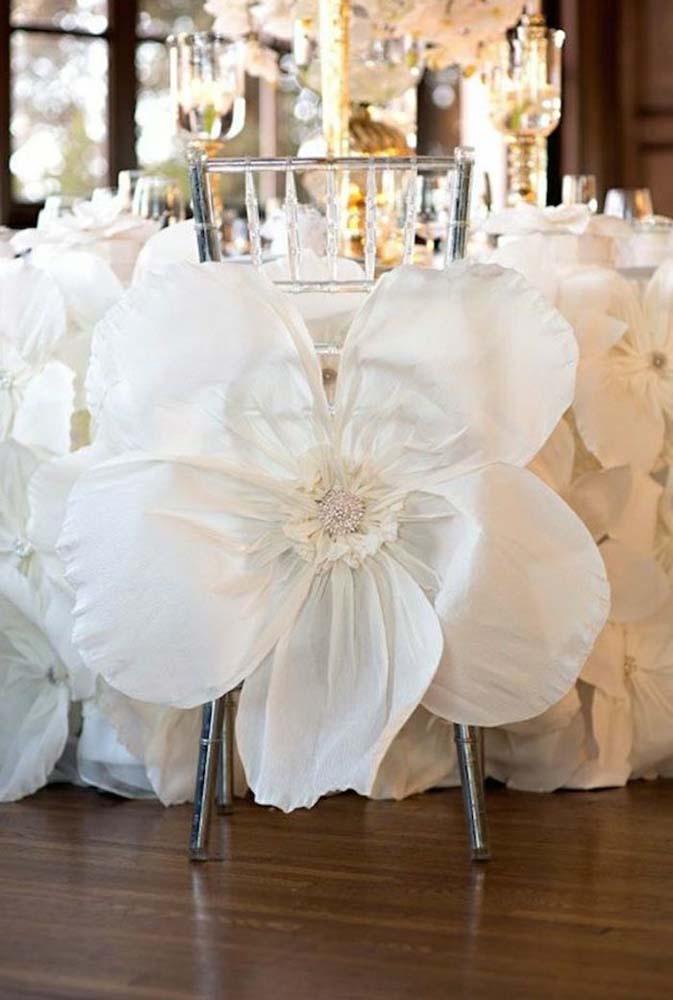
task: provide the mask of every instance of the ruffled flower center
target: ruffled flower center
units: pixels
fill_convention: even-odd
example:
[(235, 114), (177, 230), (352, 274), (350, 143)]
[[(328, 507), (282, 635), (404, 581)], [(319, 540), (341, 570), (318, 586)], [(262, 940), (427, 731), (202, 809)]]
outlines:
[(394, 541), (398, 534), (397, 516), (404, 505), (404, 498), (387, 494), (381, 484), (366, 484), (360, 476), (341, 476), (325, 483), (324, 474), (316, 472), (298, 491), (297, 517), (290, 516), (283, 526), (283, 533), (294, 542), (295, 551), (318, 570), (325, 570), (340, 559), (353, 568), (360, 566), (366, 558), (375, 554), (384, 543)]
[(623, 667), (625, 676), (628, 677), (632, 674), (637, 670), (637, 663), (635, 657), (631, 655), (625, 655), (624, 660)]

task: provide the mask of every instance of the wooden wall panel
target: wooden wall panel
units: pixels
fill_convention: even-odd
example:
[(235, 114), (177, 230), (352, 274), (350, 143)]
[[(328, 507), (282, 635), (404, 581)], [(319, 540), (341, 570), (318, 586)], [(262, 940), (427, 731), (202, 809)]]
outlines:
[(589, 172), (597, 174), (600, 199), (607, 188), (613, 186), (651, 186), (656, 212), (673, 215), (673, 1), (667, 0), (560, 0), (561, 25), (566, 31), (564, 114), (561, 127), (561, 163), (563, 172)]

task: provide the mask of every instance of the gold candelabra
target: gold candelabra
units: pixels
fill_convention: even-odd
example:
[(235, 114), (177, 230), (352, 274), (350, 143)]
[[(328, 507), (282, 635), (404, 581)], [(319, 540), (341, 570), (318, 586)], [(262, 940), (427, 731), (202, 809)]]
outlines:
[(319, 0), (319, 27), (323, 129), (328, 156), (342, 156), (348, 154), (349, 136), (349, 70), (350, 0)]
[(542, 206), (546, 205), (547, 183), (547, 139), (557, 126), (561, 116), (561, 56), (565, 35), (563, 31), (548, 28), (541, 13), (523, 15), (519, 25), (508, 33), (508, 39), (494, 48), (494, 54), (487, 76), (489, 90), (491, 119), (496, 128), (506, 136), (508, 147), (507, 205), (514, 205), (522, 201)]

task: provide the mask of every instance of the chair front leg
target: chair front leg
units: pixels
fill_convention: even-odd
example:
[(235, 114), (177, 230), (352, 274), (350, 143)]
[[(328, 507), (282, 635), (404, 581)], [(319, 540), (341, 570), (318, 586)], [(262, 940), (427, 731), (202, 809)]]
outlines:
[(490, 859), (490, 853), (484, 792), (483, 735), (479, 727), (455, 724), (454, 733), (459, 765), (464, 805), (468, 828), (472, 861), (486, 861)]
[(211, 825), (213, 806), (216, 796), (223, 744), (223, 728), (225, 713), (225, 696), (204, 704), (202, 711), (202, 722), (189, 849), (190, 861), (208, 861), (208, 844)]

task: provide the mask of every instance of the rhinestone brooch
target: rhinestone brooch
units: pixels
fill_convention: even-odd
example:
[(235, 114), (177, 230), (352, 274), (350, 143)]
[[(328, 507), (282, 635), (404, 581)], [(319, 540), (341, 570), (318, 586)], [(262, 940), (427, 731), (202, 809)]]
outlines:
[(31, 543), (26, 539), (20, 537), (14, 540), (12, 548), (15, 555), (21, 561), (28, 559), (34, 551)]
[(365, 503), (359, 496), (339, 487), (331, 487), (318, 502), (318, 511), (317, 518), (328, 535), (333, 538), (341, 535), (354, 533), (360, 529), (365, 513)]

